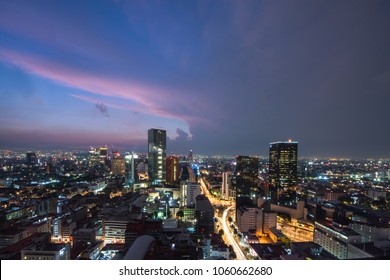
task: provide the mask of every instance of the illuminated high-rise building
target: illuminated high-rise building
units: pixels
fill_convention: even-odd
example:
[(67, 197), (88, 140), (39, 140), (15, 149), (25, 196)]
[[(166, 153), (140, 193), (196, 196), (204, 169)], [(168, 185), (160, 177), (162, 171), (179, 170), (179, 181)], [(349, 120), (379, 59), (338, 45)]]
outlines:
[(270, 186), (269, 190), (272, 203), (287, 206), (295, 206), (296, 204), (297, 169), (297, 161), (298, 143), (290, 140), (286, 142), (278, 142), (270, 143), (269, 154), (269, 182)]
[(203, 195), (199, 195), (196, 197), (195, 206), (195, 214), (197, 222), (196, 223), (196, 231), (198, 235), (204, 235), (208, 236), (214, 233), (214, 209), (211, 203), (207, 197)]
[(259, 157), (241, 156), (236, 156), (236, 168), (235, 170), (236, 180), (235, 188), (236, 192), (235, 196), (236, 196), (237, 207), (242, 205), (249, 206), (257, 200), (258, 196), (258, 182)]
[(139, 163), (135, 161), (139, 158), (138, 155), (133, 152), (129, 153), (127, 152), (125, 156), (126, 168), (126, 178), (128, 182), (132, 184), (133, 183), (136, 181), (136, 177), (139, 177), (137, 176), (136, 175), (136, 164), (138, 164)]
[(175, 156), (170, 156), (166, 158), (166, 179), (167, 183), (173, 183), (178, 181), (179, 179), (180, 173), (179, 158)]
[(236, 159), (236, 175), (238, 175), (252, 179), (256, 179), (258, 175), (259, 163), (259, 158), (257, 157), (243, 156), (237, 156)]
[(157, 182), (164, 182), (166, 179), (166, 131), (159, 129), (148, 129), (148, 167), (149, 177), (152, 181)]
[(120, 156), (117, 156), (111, 159), (111, 169), (112, 175), (120, 175), (124, 176), (126, 172), (126, 169), (125, 158)]
[(197, 196), (201, 194), (201, 191), (200, 184), (198, 183), (189, 182), (181, 181), (180, 186), (180, 206), (191, 207), (189, 206), (194, 206), (195, 202)]
[(106, 146), (99, 148), (99, 157), (103, 159), (107, 158), (108, 156), (108, 147)]

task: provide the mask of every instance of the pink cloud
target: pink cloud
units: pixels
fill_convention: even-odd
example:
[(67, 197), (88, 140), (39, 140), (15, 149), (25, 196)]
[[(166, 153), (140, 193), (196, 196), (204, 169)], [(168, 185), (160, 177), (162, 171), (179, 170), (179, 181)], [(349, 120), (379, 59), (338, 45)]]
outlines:
[(160, 113), (153, 112), (153, 114), (147, 111), (141, 110), (139, 106), (134, 105), (123, 102), (123, 100), (112, 100), (105, 98), (96, 97), (78, 94), (68, 94), (77, 99), (93, 104), (97, 104), (104, 103), (105, 106), (116, 109), (127, 111), (133, 111), (135, 112), (153, 116), (157, 116), (170, 119), (171, 118), (179, 119), (187, 122), (194, 122), (206, 124), (206, 120), (198, 117), (186, 116), (184, 117), (174, 113), (170, 112), (161, 111)]
[[(64, 85), (83, 90), (101, 97), (112, 98), (111, 102), (106, 102), (108, 106), (119, 109), (126, 110), (132, 110), (151, 115), (167, 118), (176, 118), (186, 121), (187, 123), (197, 121), (203, 122), (202, 118), (195, 115), (191, 112), (191, 108), (202, 108), (201, 104), (196, 104), (196, 100), (189, 100), (186, 98), (180, 98), (180, 94), (174, 89), (168, 89), (142, 84), (126, 79), (101, 76), (70, 67), (44, 58), (6, 49), (0, 49), (0, 59), (13, 64), (33, 74), (38, 75)], [(86, 96), (76, 95), (71, 96), (83, 100), (87, 102), (96, 103), (96, 100)], [(126, 101), (123, 105), (122, 101)], [(171, 107), (174, 103), (175, 107)], [(116, 101), (113, 99), (120, 99)]]

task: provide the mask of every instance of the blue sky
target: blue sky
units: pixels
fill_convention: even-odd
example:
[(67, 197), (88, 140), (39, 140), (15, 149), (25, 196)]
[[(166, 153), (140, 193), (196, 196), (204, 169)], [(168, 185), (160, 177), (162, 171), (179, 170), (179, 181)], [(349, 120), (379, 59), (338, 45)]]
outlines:
[(196, 153), (213, 154), (257, 154), (266, 155), (269, 142), (291, 138), (300, 142), (300, 155), (312, 156), (390, 157), (390, 137), (388, 107), (390, 100), (390, 37), (388, 33), (390, 25), (388, 1), (4, 1), (0, 0), (0, 146), (6, 148), (81, 148), (96, 145), (112, 144), (123, 149), (145, 150), (147, 130), (152, 127), (165, 128), (169, 136), (168, 153), (186, 153), (191, 147)]

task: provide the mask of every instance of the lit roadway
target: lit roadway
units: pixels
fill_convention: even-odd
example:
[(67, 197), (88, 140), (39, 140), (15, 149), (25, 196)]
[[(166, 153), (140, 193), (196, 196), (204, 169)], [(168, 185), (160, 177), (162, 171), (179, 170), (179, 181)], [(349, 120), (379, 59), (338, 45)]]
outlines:
[(224, 210), (222, 219), (219, 219), (221, 223), (224, 233), (225, 241), (227, 245), (231, 245), (235, 253), (238, 260), (246, 260), (245, 254), (243, 252), (231, 233), (228, 221), (228, 214), (229, 212), (234, 206), (231, 201), (221, 200), (218, 199), (213, 196), (209, 191), (203, 179), (202, 177), (199, 181), (202, 191), (210, 201), (213, 205), (219, 204), (225, 206), (229, 206), (228, 208)]
[(225, 235), (226, 242), (230, 245), (232, 246), (238, 260), (246, 260), (245, 254), (244, 254), (239, 245), (238, 245), (231, 232), (228, 223), (228, 216), (227, 218), (229, 211), (235, 206), (230, 206), (229, 208), (225, 209), (224, 213), (223, 211), (223, 216), (221, 220), (222, 227)]
[(232, 205), (232, 202), (230, 201), (224, 200), (220, 200), (214, 197), (209, 191), (205, 183), (204, 182), (203, 178), (202, 178), (199, 180), (202, 192), (209, 200), (213, 205), (217, 205), (218, 204), (222, 206), (228, 206)]

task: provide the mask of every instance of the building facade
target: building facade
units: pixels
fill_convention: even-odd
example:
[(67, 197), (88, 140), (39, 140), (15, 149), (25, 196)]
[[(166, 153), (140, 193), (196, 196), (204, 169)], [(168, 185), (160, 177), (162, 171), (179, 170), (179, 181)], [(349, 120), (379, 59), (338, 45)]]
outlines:
[(202, 235), (210, 235), (215, 232), (214, 231), (214, 209), (212, 205), (207, 197), (203, 195), (196, 196), (195, 214), (197, 222), (196, 223), (196, 230), (197, 234)]
[(238, 227), (241, 232), (246, 233), (250, 232), (251, 231), (257, 232), (259, 230), (261, 231), (263, 220), (262, 214), (262, 210), (260, 208), (254, 207), (246, 207), (242, 206), (237, 209), (236, 216), (236, 222)]
[(257, 179), (258, 175), (259, 163), (259, 158), (257, 157), (243, 156), (237, 156), (236, 159), (236, 169), (235, 171), (236, 175), (239, 175), (243, 177), (247, 177), (253, 179)]
[(195, 205), (196, 199), (196, 198), (201, 192), (200, 184), (198, 183), (194, 183), (182, 181), (180, 185), (181, 196), (180, 197), (180, 206), (188, 207), (192, 207)]
[(297, 169), (298, 143), (296, 142), (289, 141), (287, 142), (278, 142), (270, 143), (269, 152), (269, 194), (271, 198), (271, 202), (278, 205), (295, 206), (296, 204)]
[(149, 177), (152, 181), (157, 183), (166, 181), (166, 131), (159, 129), (148, 129), (148, 167)]
[(276, 227), (276, 218), (277, 214), (275, 212), (265, 211), (258, 207), (248, 207), (242, 206), (237, 209), (236, 214), (236, 222), (239, 229), (242, 232), (248, 233), (249, 232), (255, 232), (258, 236), (262, 235), (269, 234), (270, 228)]
[(115, 157), (111, 159), (111, 169), (112, 175), (119, 175), (124, 176), (126, 173), (126, 165), (125, 158), (123, 157)]
[(166, 160), (166, 182), (169, 183), (173, 183), (178, 181), (179, 179), (180, 173), (179, 158), (175, 156), (168, 156)]
[(226, 199), (226, 200), (230, 199), (231, 194), (230, 189), (230, 184), (231, 186), (230, 179), (230, 172), (223, 172), (222, 175), (222, 180), (221, 193), (222, 199)]
[(318, 244), (322, 247), (328, 252), (334, 256), (338, 259), (356, 259), (363, 258), (372, 257), (372, 256), (353, 245), (357, 245), (362, 243), (362, 236), (354, 231), (350, 229), (346, 228), (337, 228), (333, 226), (315, 222), (314, 243)]

